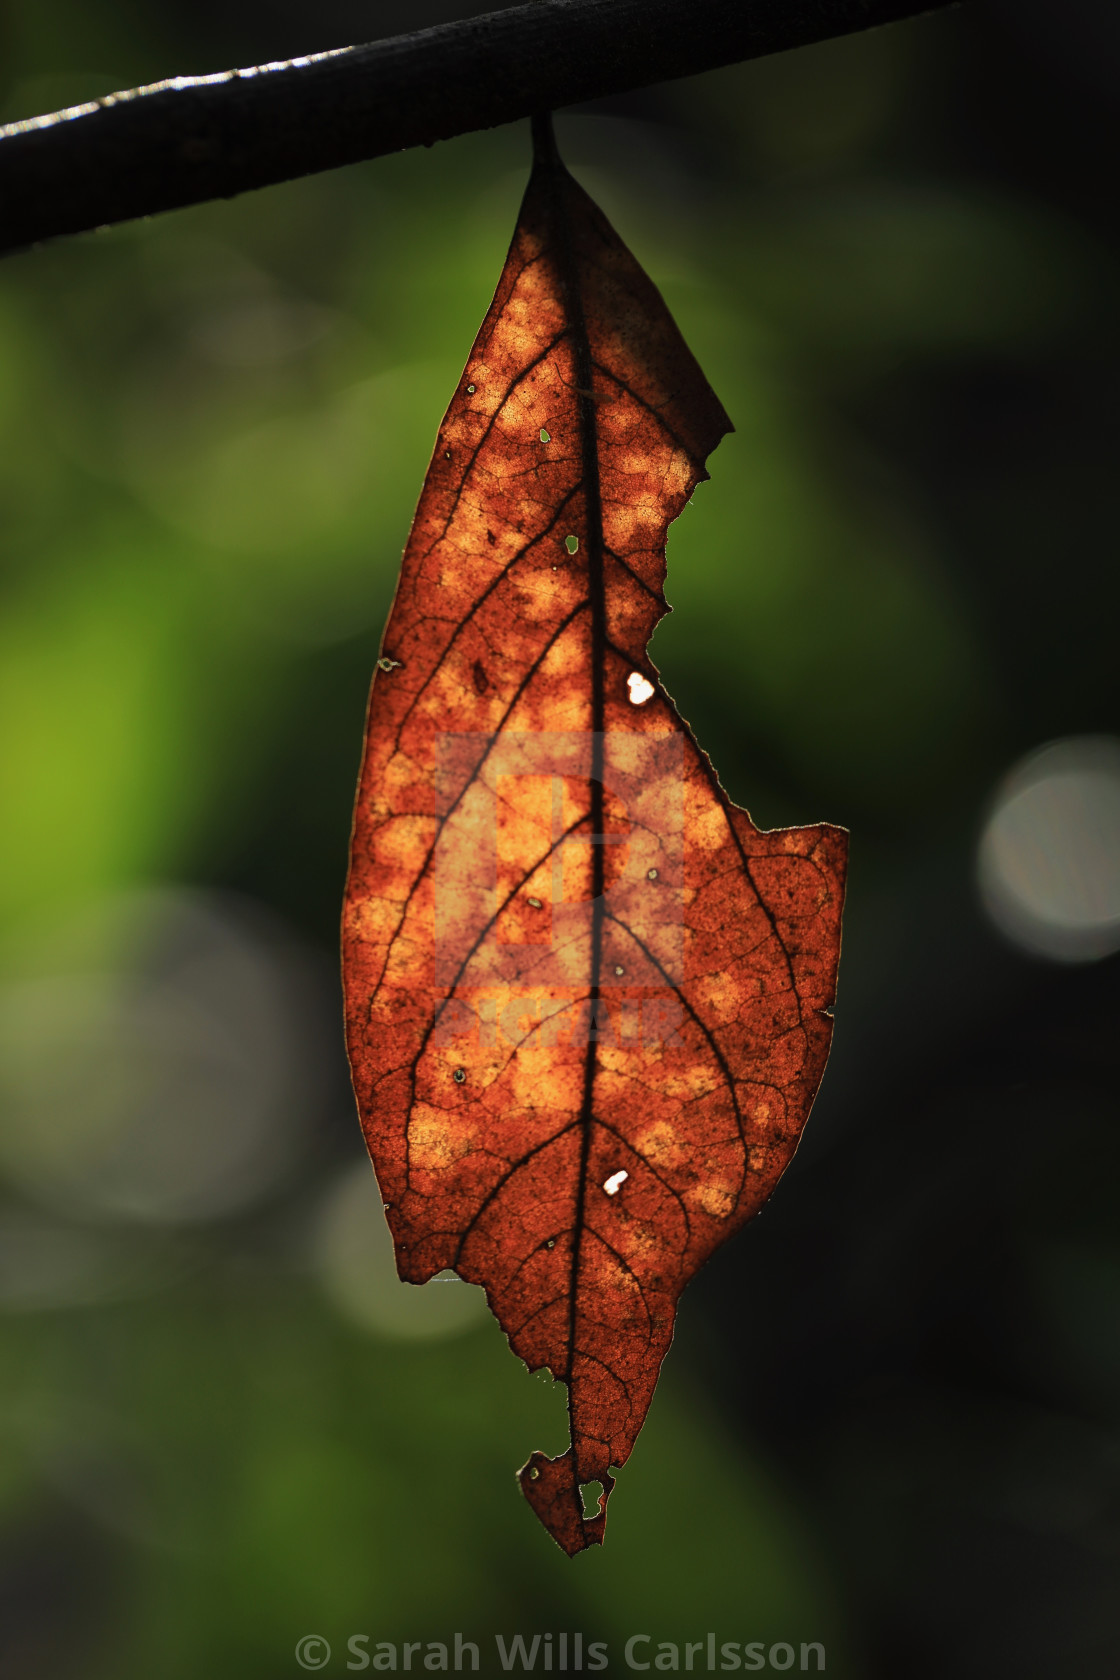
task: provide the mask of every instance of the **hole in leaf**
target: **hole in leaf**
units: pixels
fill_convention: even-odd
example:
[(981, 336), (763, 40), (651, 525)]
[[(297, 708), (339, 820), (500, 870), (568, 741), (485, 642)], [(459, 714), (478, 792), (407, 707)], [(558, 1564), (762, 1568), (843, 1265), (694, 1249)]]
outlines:
[(607, 1195), (612, 1196), (616, 1194), (621, 1186), (627, 1179), (629, 1175), (626, 1170), (619, 1170), (608, 1177), (603, 1186), (603, 1190)]
[(527, 900), (531, 908), (538, 909), (542, 909), (542, 902), (539, 898), (531, 897)]
[(603, 1492), (603, 1485), (597, 1481), (590, 1481), (580, 1485), (580, 1492), (583, 1504), (583, 1516), (586, 1521), (598, 1515), (599, 1501)]
[(565, 539), (565, 547), (569, 555), (574, 555), (577, 551), (579, 547), (579, 538), (574, 534), (569, 534)]
[(466, 389), (469, 394), (474, 394), (476, 390), (476, 386), (472, 383), (467, 385)]
[(545, 428), (541, 428), (539, 433), (540, 439), (543, 443), (551, 442), (551, 435)]
[(647, 873), (647, 879), (653, 881), (658, 879), (659, 871), (655, 868), (651, 868)]
[(630, 673), (627, 679), (630, 701), (636, 705), (641, 705), (647, 702), (653, 695), (655, 691), (653, 686), (644, 675), (639, 672), (635, 671)]
[(455, 1068), (453, 1075), (455, 1082), (461, 1084), (465, 1082), (467, 1076), (464, 1068)]
[(529, 1477), (531, 1480), (535, 1480), (539, 1478), (540, 1472), (538, 1467), (534, 1466), (529, 1470)]

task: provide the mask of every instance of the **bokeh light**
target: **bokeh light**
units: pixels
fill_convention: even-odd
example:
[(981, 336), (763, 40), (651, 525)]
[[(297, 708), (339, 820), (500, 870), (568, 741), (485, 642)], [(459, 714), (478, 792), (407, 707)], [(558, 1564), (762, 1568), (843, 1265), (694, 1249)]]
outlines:
[(123, 893), (76, 918), (54, 937), (82, 966), (11, 982), (0, 991), (0, 1168), (30, 1197), (64, 1209), (141, 1221), (187, 1223), (231, 1215), (273, 1190), (291, 1168), (321, 1097), (324, 1067), (323, 1012), (312, 977), (273, 916), (235, 899), (180, 888)]
[(1006, 776), (996, 795), (980, 841), (978, 859), (980, 889), (986, 910), (1002, 933), (1023, 950), (1058, 961), (1079, 962), (1102, 958), (1120, 948), (1120, 740), (1107, 737), (1079, 737), (1053, 742), (1025, 758)]

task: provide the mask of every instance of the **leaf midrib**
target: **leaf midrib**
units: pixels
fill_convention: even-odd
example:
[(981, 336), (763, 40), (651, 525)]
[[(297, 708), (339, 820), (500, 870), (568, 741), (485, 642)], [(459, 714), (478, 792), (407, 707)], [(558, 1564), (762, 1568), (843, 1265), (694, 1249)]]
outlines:
[[(603, 531), (596, 404), (591, 394), (594, 369), (581, 292), (579, 269), (565, 189), (570, 178), (558, 155), (549, 114), (533, 120), (534, 166), (546, 191), (560, 283), (575, 363), (584, 503), (584, 544), (586, 548), (591, 629), (590, 664), (591, 708), (590, 833), (592, 873), (589, 995), (591, 1022), (597, 1018), (596, 1004), (600, 999), (605, 882), (603, 761), (604, 757), (606, 624)], [(567, 1372), (569, 1423), (573, 1452), (577, 1451), (572, 1382), (576, 1347), (580, 1273), (592, 1131), (597, 1042), (590, 1027), (579, 1116), (580, 1148), (570, 1265)]]

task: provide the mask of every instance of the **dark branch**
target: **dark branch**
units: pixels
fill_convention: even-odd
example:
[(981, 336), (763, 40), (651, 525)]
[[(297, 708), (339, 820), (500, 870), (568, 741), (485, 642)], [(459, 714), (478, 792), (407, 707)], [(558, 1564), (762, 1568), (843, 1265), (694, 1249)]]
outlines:
[(0, 129), (0, 253), (43, 240), (244, 191), (576, 103), (830, 38), (918, 14), (946, 0), (536, 0), (507, 10), (312, 58), (200, 78), (180, 78)]

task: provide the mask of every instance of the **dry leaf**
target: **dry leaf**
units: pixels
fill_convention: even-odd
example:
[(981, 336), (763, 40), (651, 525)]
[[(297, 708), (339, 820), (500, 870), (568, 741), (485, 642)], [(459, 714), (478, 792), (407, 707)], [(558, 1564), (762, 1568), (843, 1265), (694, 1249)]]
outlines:
[[(344, 921), (348, 1044), (360, 1111), (405, 1280), (422, 1283), (446, 1267), (482, 1286), (517, 1355), (568, 1385), (571, 1448), (554, 1461), (535, 1452), (520, 1477), (530, 1504), (567, 1553), (601, 1541), (614, 1469), (626, 1462), (649, 1404), (683, 1287), (708, 1255), (763, 1204), (792, 1156), (828, 1056), (847, 838), (831, 825), (761, 833), (730, 800), (663, 689), (645, 649), (662, 614), (667, 529), (703, 477), (705, 457), (731, 426), (652, 284), (557, 158), (547, 124), (537, 124), (537, 159), (500, 284), (443, 423), (416, 514), (372, 692)], [(603, 1486), (597, 1514), (584, 1519), (581, 1485)]]

